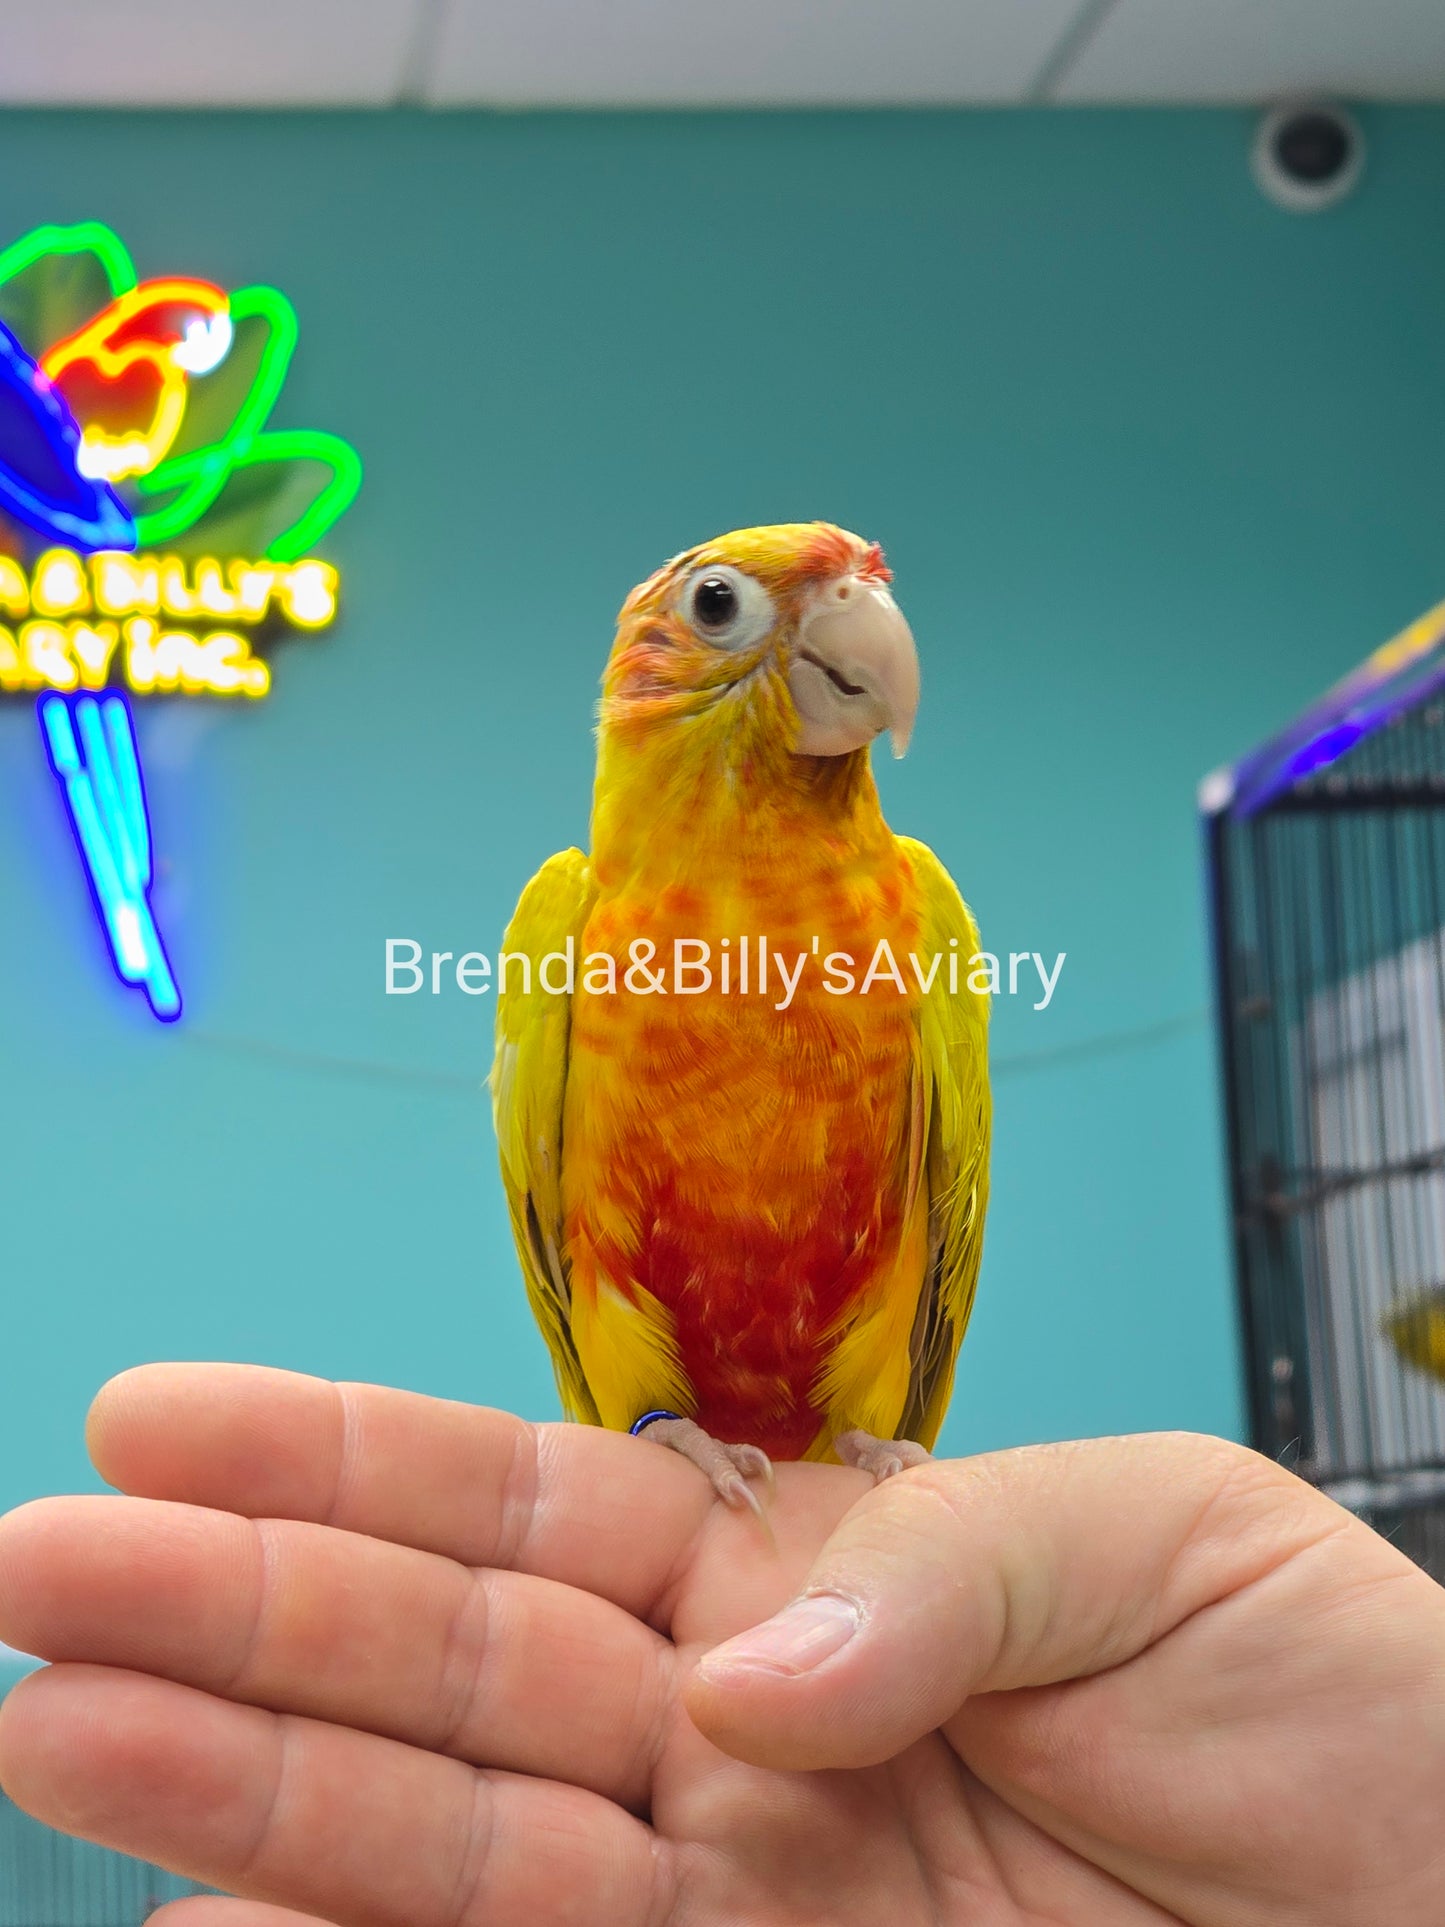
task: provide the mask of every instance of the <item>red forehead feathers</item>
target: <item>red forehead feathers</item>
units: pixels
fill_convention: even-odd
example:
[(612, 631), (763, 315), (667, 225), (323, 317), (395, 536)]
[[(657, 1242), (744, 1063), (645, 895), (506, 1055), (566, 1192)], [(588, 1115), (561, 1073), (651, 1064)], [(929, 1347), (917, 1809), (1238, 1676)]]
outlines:
[(855, 571), (858, 575), (872, 581), (886, 584), (892, 580), (892, 572), (885, 561), (881, 545), (875, 542), (868, 545), (865, 555)]
[(801, 558), (801, 571), (808, 576), (829, 576), (850, 572), (881, 583), (891, 581), (891, 573), (884, 560), (881, 546), (875, 542), (867, 545), (861, 560), (857, 555), (858, 539), (840, 528), (824, 524), (819, 527), (816, 536), (808, 545)]

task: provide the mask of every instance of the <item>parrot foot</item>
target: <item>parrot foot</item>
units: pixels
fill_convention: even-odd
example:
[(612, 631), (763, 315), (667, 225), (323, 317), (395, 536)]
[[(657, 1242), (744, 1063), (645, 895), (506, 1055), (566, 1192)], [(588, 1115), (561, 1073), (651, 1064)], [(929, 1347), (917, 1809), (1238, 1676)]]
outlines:
[(758, 1447), (748, 1444), (731, 1444), (717, 1440), (690, 1419), (668, 1416), (649, 1421), (643, 1435), (679, 1453), (707, 1476), (718, 1496), (732, 1508), (749, 1507), (761, 1521), (765, 1517), (760, 1499), (748, 1481), (758, 1476), (765, 1480), (770, 1492), (775, 1484), (771, 1459)]
[(881, 1440), (864, 1430), (854, 1429), (839, 1435), (835, 1442), (835, 1451), (840, 1461), (869, 1473), (877, 1484), (903, 1471), (931, 1462), (933, 1455), (916, 1442), (908, 1440)]

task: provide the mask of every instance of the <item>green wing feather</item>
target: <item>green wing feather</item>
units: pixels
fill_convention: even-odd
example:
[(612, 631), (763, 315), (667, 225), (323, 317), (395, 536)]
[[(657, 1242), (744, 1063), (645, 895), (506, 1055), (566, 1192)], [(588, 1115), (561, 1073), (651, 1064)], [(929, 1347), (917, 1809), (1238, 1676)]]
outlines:
[[(957, 1357), (976, 1294), (987, 1202), (991, 1115), (987, 1044), (990, 997), (966, 990), (969, 960), (978, 950), (977, 927), (954, 882), (935, 854), (916, 839), (898, 838), (913, 868), (924, 906), (923, 955), (940, 959), (938, 974), (922, 1006), (919, 1043), (920, 1119), (924, 1181), (929, 1201), (929, 1261), (910, 1346), (910, 1387), (898, 1435), (932, 1447), (946, 1413)], [(951, 994), (948, 985), (950, 939), (957, 939), (959, 991)]]
[(574, 847), (550, 858), (526, 887), (504, 937), (504, 950), (530, 958), (527, 983), (516, 966), (499, 990), (491, 1090), (504, 1187), (530, 1304), (553, 1361), (563, 1407), (571, 1419), (600, 1423), (571, 1336), (571, 1296), (563, 1250), (561, 1179), (563, 1103), (569, 1057), (571, 997), (542, 989), (535, 968), (548, 952), (563, 951), (570, 935), (577, 948), (596, 892), (587, 858)]

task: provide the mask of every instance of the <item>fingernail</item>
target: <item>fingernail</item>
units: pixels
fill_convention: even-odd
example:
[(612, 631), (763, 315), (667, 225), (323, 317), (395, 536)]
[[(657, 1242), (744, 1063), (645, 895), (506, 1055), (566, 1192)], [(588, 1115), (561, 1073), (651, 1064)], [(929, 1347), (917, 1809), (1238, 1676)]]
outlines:
[(761, 1625), (714, 1648), (701, 1659), (698, 1670), (713, 1678), (740, 1672), (758, 1670), (791, 1677), (808, 1672), (838, 1652), (858, 1630), (860, 1619), (857, 1603), (837, 1594), (824, 1593), (804, 1596)]

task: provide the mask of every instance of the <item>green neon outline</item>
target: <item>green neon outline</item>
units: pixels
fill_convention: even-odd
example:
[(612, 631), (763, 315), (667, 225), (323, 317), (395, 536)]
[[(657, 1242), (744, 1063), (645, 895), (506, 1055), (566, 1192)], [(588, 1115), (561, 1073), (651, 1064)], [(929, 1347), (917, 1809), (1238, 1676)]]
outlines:
[[(305, 553), (307, 546), (332, 526), (358, 494), (364, 469), (357, 451), (342, 438), (321, 430), (277, 430), (250, 436), (242, 448), (225, 442), (194, 452), (164, 465), (176, 483), (195, 476), (186, 491), (206, 490), (208, 509), (226, 480), (238, 469), (260, 463), (292, 459), (306, 459), (320, 462), (332, 469), (332, 477), (301, 516), (273, 539), (264, 552), (265, 559), (290, 561)], [(151, 526), (160, 517), (137, 518), (138, 546), (148, 547), (179, 530), (168, 530), (158, 538)]]
[(114, 299), (137, 286), (137, 276), (131, 256), (118, 235), (105, 224), (97, 221), (87, 221), (70, 225), (44, 224), (22, 236), (0, 253), (0, 287), (48, 254), (75, 254), (88, 252), (96, 255), (105, 273)]
[(358, 451), (339, 437), (317, 429), (262, 432), (284, 383), (298, 339), (299, 325), (293, 306), (281, 291), (264, 283), (237, 290), (229, 299), (233, 321), (259, 315), (268, 323), (268, 336), (252, 384), (230, 427), (219, 441), (162, 463), (149, 474), (135, 478), (138, 491), (151, 495), (178, 487), (181, 492), (170, 505), (136, 517), (138, 547), (150, 548), (172, 540), (193, 526), (212, 507), (233, 472), (256, 463), (294, 458), (316, 460), (332, 469), (332, 477), (306, 511), (265, 549), (266, 559), (292, 561), (332, 526), (355, 498), (363, 475)]
[(256, 284), (238, 290), (228, 296), (229, 310), (233, 322), (259, 315), (267, 321), (269, 331), (250, 390), (241, 404), (230, 428), (217, 448), (260, 431), (280, 395), (299, 337), (299, 322), (294, 307), (280, 289), (264, 284)]
[(234, 462), (237, 469), (258, 462), (293, 459), (314, 460), (332, 469), (331, 477), (301, 516), (269, 544), (264, 552), (265, 559), (289, 563), (306, 554), (312, 544), (334, 524), (354, 500), (361, 486), (363, 466), (358, 452), (341, 437), (319, 430), (283, 430), (256, 436), (247, 451)]
[(247, 445), (264, 426), (284, 383), (299, 335), (299, 324), (294, 308), (280, 290), (262, 283), (235, 291), (228, 299), (233, 322), (258, 315), (267, 322), (268, 332), (252, 385), (222, 439), (165, 462), (134, 481), (141, 494), (158, 494), (179, 486), (182, 494), (164, 507), (136, 517), (138, 547), (153, 547), (176, 537), (194, 525), (212, 506), (238, 460), (237, 445)]
[[(314, 460), (331, 469), (331, 477), (301, 516), (266, 547), (266, 560), (295, 561), (340, 518), (359, 492), (364, 468), (357, 450), (342, 438), (321, 430), (263, 431), (287, 377), (300, 333), (295, 308), (279, 289), (263, 283), (236, 290), (228, 299), (233, 322), (260, 315), (269, 329), (251, 386), (226, 432), (217, 442), (162, 463), (148, 474), (134, 478), (135, 489), (144, 496), (181, 491), (173, 502), (135, 518), (138, 548), (158, 547), (191, 529), (212, 507), (234, 470), (258, 463), (291, 459)], [(66, 225), (44, 223), (0, 251), (0, 288), (47, 255), (90, 253), (101, 263), (114, 300), (139, 285), (132, 257), (117, 233), (102, 221), (87, 221)]]

